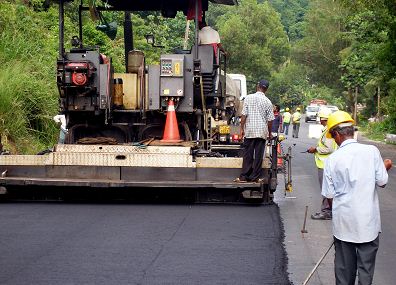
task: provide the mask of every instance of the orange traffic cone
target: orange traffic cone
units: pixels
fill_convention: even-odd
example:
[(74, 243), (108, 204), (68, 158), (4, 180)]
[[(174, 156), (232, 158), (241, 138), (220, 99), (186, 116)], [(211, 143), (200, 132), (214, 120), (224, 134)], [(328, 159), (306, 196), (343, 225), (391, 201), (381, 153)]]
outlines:
[(282, 168), (283, 166), (283, 160), (281, 148), (280, 143), (278, 143), (277, 146), (277, 166), (278, 168)]
[(168, 105), (166, 120), (165, 126), (162, 142), (181, 142), (178, 126), (175, 110), (174, 103), (173, 99), (170, 99)]

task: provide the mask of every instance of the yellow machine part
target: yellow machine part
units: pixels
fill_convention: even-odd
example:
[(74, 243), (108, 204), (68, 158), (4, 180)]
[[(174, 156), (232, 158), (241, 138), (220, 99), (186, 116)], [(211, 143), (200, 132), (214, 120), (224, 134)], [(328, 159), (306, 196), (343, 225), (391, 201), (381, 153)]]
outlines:
[(140, 104), (140, 92), (139, 88), (140, 84), (140, 79), (139, 79), (137, 74), (129, 73), (114, 73), (114, 78), (122, 78), (123, 82), (123, 91), (124, 95), (123, 100), (123, 104), (125, 109), (135, 110), (139, 108)]
[(230, 134), (230, 126), (226, 125), (220, 125), (219, 128), (219, 133), (223, 135), (226, 134)]

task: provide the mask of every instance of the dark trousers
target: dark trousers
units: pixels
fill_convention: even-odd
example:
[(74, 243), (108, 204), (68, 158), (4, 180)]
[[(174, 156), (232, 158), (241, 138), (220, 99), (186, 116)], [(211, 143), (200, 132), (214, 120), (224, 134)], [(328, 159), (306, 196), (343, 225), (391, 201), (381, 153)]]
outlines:
[(372, 284), (374, 273), (376, 256), (379, 246), (379, 237), (370, 242), (364, 243), (354, 243), (342, 241), (334, 237), (335, 253), (335, 269), (336, 285), (355, 285), (356, 271), (358, 272), (358, 285), (368, 285)]
[(299, 130), (300, 126), (299, 122), (298, 124), (293, 124), (293, 130), (292, 134), (293, 138), (298, 138)]
[[(327, 214), (331, 216), (332, 214), (332, 209), (330, 205), (329, 199), (325, 198), (327, 197), (322, 196), (321, 212)], [(323, 179), (323, 175), (324, 169), (318, 168), (318, 177), (320, 188), (320, 192), (322, 189)]]
[(242, 167), (242, 171), (240, 175), (241, 180), (253, 181), (258, 179), (262, 177), (262, 165), (265, 147), (266, 140), (261, 138), (246, 138), (244, 142), (243, 162)]
[(290, 123), (283, 123), (283, 128), (285, 135), (288, 135), (289, 129), (289, 127)]

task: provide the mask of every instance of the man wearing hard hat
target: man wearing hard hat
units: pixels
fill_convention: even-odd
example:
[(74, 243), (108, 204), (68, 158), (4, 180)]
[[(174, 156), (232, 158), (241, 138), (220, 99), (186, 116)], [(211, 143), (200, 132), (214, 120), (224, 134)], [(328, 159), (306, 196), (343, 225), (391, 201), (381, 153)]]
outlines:
[(354, 138), (354, 121), (349, 114), (343, 111), (337, 111), (329, 116), (327, 126), (328, 130), (326, 137), (333, 138), (340, 148), (330, 155), (325, 162), (322, 190), (322, 195), (332, 200), (332, 218), (335, 252), (335, 270), (336, 284), (355, 284), (356, 271), (358, 271), (359, 284), (372, 284), (376, 255), (379, 245), (379, 234), (381, 230), (380, 214), (377, 187), (385, 187), (388, 181), (388, 174), (379, 151), (375, 146), (360, 144)]
[(295, 112), (293, 113), (292, 118), (292, 122), (293, 128), (292, 137), (294, 138), (298, 138), (299, 131), (300, 125), (301, 115), (300, 111), (301, 111), (300, 107), (297, 107)]
[[(320, 118), (320, 122), (323, 127), (322, 133), (315, 147), (310, 147), (306, 152), (314, 154), (315, 160), (316, 165), (318, 169), (318, 177), (320, 188), (322, 190), (323, 177), (323, 173), (324, 163), (328, 156), (335, 151), (338, 147), (334, 139), (326, 137), (327, 129), (327, 124), (328, 118), (331, 113), (331, 110), (327, 108), (322, 108), (317, 116)], [(311, 218), (315, 220), (332, 220), (332, 210), (331, 205), (329, 201), (326, 197), (322, 197), (321, 207), (320, 211), (316, 213), (311, 215)]]
[(289, 128), (291, 119), (291, 115), (289, 111), (290, 111), (288, 107), (287, 108), (286, 106), (285, 111), (282, 116), (283, 122), (283, 130), (285, 135), (288, 135)]

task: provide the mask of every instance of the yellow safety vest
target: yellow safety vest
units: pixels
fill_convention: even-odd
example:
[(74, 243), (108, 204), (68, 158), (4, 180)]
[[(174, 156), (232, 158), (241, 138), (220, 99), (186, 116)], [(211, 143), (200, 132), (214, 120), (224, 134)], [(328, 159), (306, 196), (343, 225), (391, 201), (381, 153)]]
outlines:
[(326, 144), (326, 140), (330, 140), (332, 141), (331, 148), (331, 152), (324, 154), (319, 153), (318, 151), (316, 152), (315, 153), (315, 161), (317, 168), (323, 169), (324, 167), (324, 163), (327, 157), (338, 148), (338, 146), (334, 140), (335, 139), (330, 139), (325, 137), (327, 130), (327, 128), (325, 127), (318, 141), (317, 146), (318, 147), (328, 147)]
[(301, 114), (300, 112), (296, 111), (297, 112), (293, 113), (292, 118), (292, 123), (295, 124), (300, 124)]
[(289, 112), (285, 112), (284, 114), (283, 112), (283, 122), (287, 124), (290, 123), (291, 118), (291, 114)]

